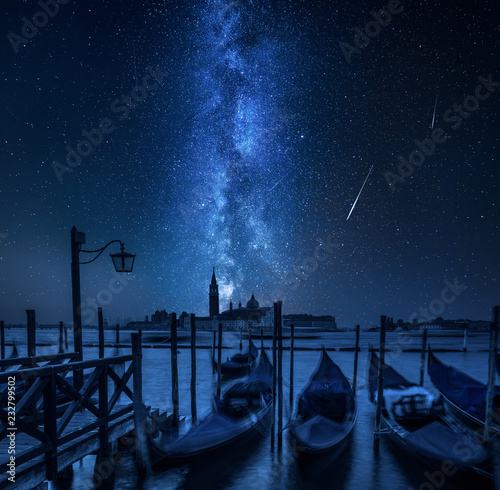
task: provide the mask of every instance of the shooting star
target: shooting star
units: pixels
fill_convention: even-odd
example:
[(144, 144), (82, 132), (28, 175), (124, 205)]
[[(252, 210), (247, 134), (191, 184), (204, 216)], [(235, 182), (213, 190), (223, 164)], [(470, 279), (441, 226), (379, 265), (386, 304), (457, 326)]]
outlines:
[(276, 182), (268, 191), (269, 192), (270, 192), (284, 179), (286, 178), (291, 171), (293, 169), (290, 169), (287, 173)]
[(435, 102), (434, 110), (433, 115), (432, 122), (430, 126), (430, 129), (433, 129), (434, 127), (436, 112), (437, 105), (438, 95), (436, 95)]
[(356, 198), (348, 215), (346, 219), (347, 220), (349, 219), (356, 205), (359, 198), (368, 179), (374, 166), (375, 165), (372, 165), (367, 175), (359, 192)]

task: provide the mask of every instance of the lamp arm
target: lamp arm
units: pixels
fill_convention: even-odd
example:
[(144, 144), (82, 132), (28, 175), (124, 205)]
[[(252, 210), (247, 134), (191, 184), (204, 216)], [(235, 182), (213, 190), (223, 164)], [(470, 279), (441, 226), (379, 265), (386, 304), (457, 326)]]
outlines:
[(83, 262), (79, 262), (79, 264), (88, 264), (96, 260), (105, 250), (108, 246), (114, 243), (120, 243), (120, 245), (123, 251), (124, 246), (123, 242), (120, 240), (113, 240), (109, 242), (105, 245), (105, 246), (99, 249), (95, 250), (80, 250), (80, 252), (89, 253), (97, 253), (99, 254), (89, 261)]

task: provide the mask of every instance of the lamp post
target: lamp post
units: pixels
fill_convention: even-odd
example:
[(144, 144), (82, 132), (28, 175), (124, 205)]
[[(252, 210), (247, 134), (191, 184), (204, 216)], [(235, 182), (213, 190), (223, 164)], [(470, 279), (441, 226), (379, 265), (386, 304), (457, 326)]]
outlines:
[[(85, 234), (78, 231), (74, 225), (71, 231), (71, 266), (72, 288), (73, 323), (74, 345), (74, 349), (78, 356), (79, 361), (83, 361), (83, 344), (81, 314), (80, 268), (80, 264), (87, 264), (96, 260), (104, 251), (108, 246), (114, 243), (120, 243), (121, 251), (110, 255), (114, 265), (116, 272), (132, 272), (135, 258), (135, 254), (131, 254), (124, 251), (124, 244), (119, 240), (112, 240), (103, 247), (96, 250), (84, 250), (80, 247), (85, 243)], [(74, 388), (80, 390), (83, 385), (83, 372), (79, 370), (74, 372)], [(80, 262), (79, 256), (80, 252), (98, 254), (90, 260), (85, 262)]]

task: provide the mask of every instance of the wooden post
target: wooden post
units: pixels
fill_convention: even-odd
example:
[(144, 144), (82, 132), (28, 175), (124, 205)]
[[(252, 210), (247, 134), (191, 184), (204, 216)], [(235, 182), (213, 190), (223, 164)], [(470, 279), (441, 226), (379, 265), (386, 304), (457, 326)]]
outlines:
[(485, 441), (489, 441), (491, 434), (491, 426), (494, 413), (493, 400), (495, 389), (495, 382), (497, 347), (498, 329), (499, 313), (500, 307), (496, 305), (493, 310), (493, 322), (491, 323), (490, 330), (489, 360), (487, 393), (486, 402), (486, 410), (485, 431), (484, 435)]
[(383, 401), (384, 370), (385, 368), (385, 348), (386, 326), (386, 316), (382, 315), (380, 321), (380, 348), (379, 355), (378, 378), (377, 396), (376, 415), (376, 424), (374, 436), (374, 443), (375, 449), (377, 452), (379, 448), (381, 425), (381, 416)]
[(60, 321), (59, 324), (59, 354), (64, 353), (63, 340), (63, 334), (64, 326), (63, 321)]
[(52, 373), (48, 375), (48, 382), (43, 390), (44, 412), (43, 410), (44, 426), (44, 432), (53, 446), (53, 449), (46, 452), (44, 457), (45, 461), (46, 475), (47, 480), (54, 480), (57, 476), (57, 442), (58, 438), (57, 433), (57, 420), (56, 413), (57, 409), (56, 392), (56, 384), (55, 375)]
[(102, 307), (98, 307), (98, 346), (99, 358), (103, 358), (104, 356), (104, 336), (103, 315), (103, 309)]
[(427, 328), (424, 328), (423, 336), (422, 341), (421, 360), (420, 371), (420, 386), (422, 386), (423, 388), (424, 383), (425, 367), (425, 363), (427, 344), (427, 340), (428, 332)]
[(115, 343), (116, 347), (119, 347), (120, 341), (120, 327), (119, 323), (116, 324), (115, 337)]
[(271, 426), (271, 450), (274, 450), (275, 432), (276, 403), (276, 374), (277, 376), (276, 367), (276, 353), (277, 331), (278, 326), (277, 317), (277, 304), (275, 301), (274, 306), (274, 323), (273, 330), (272, 353), (272, 370), (273, 374), (272, 383), (272, 403)]
[(5, 327), (3, 319), (0, 323), (0, 353), (1, 359), (5, 359)]
[(283, 356), (282, 333), (282, 301), (278, 301), (278, 364), (277, 368), (278, 374), (278, 444), (277, 444), (279, 452), (282, 448), (282, 443), (283, 435), (282, 431), (283, 425)]
[(215, 355), (216, 347), (216, 332), (217, 331), (213, 330), (213, 343), (212, 354), (212, 358), (214, 362), (212, 363), (213, 371), (213, 375), (216, 371)]
[(262, 326), (260, 330), (261, 336), (261, 350), (265, 349), (264, 348), (264, 339), (263, 328)]
[(68, 326), (66, 325), (64, 329), (65, 343), (65, 348), (67, 352), (69, 349), (68, 332)]
[(359, 352), (360, 332), (360, 325), (356, 325), (355, 349), (354, 361), (354, 365), (353, 380), (352, 385), (353, 393), (356, 394), (357, 382), (358, 360), (359, 355), (358, 350)]
[(217, 367), (217, 397), (221, 397), (221, 375), (222, 353), (222, 323), (219, 323), (218, 328), (218, 353), (217, 360), (218, 358)]
[(191, 410), (192, 422), (194, 425), (197, 421), (196, 393), (196, 334), (195, 315), (193, 312), (190, 316), (191, 338), (191, 403)]
[(290, 374), (289, 387), (290, 397), (289, 401), (290, 405), (290, 416), (293, 412), (293, 395), (294, 373), (294, 325), (292, 322), (291, 326), (290, 337)]
[(251, 357), (251, 353), (252, 349), (251, 350), (252, 338), (252, 330), (250, 326), (248, 329), (249, 340), (248, 351), (248, 369), (250, 370)]
[(27, 316), (27, 356), (32, 357), (36, 356), (36, 327), (35, 314), (35, 310), (26, 310)]
[(468, 327), (465, 327), (464, 330), (463, 347), (463, 352), (467, 352), (467, 348), (468, 332)]
[(99, 451), (98, 458), (100, 462), (105, 460), (105, 457), (108, 453), (109, 430), (107, 418), (109, 414), (108, 405), (108, 377), (107, 364), (106, 362), (99, 377), (98, 386), (99, 394), (98, 392), (99, 410), (105, 415), (106, 419), (104, 423), (99, 428)]
[(240, 335), (239, 340), (239, 350), (242, 351), (242, 328), (240, 325), (239, 330)]
[(172, 383), (172, 393), (173, 415), (173, 425), (176, 429), (178, 427), (179, 419), (179, 398), (178, 375), (177, 350), (177, 330), (176, 313), (171, 313), (170, 316), (171, 342), (171, 361)]
[(147, 473), (148, 467), (148, 448), (145, 431), (146, 417), (146, 410), (142, 400), (142, 344), (140, 334), (132, 333), (131, 338), (133, 361), (133, 396), (134, 414), (136, 453), (136, 463), (139, 474), (143, 475)]

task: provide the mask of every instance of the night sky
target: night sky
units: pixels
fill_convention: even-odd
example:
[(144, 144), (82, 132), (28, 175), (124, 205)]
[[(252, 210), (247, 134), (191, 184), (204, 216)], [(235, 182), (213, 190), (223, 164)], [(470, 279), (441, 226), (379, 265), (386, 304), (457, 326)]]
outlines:
[[(0, 177), (0, 318), (9, 323), (26, 322), (26, 308), (35, 308), (40, 324), (71, 320), (70, 230), (73, 225), (86, 233), (86, 249), (96, 249), (113, 239), (123, 240), (126, 251), (138, 254), (133, 274), (115, 277), (108, 251), (94, 263), (81, 266), (83, 322), (96, 323), (96, 306), (103, 305), (107, 319), (141, 319), (159, 309), (208, 315), (208, 285), (215, 266), (223, 310), (231, 299), (245, 303), (253, 292), (262, 306), (282, 298), (284, 313), (333, 314), (341, 327), (371, 326), (381, 313), (405, 320), (430, 317), (490, 319), (491, 306), (499, 303), (500, 198), (498, 121), (500, 90), (498, 1), (443, 1), (365, 2), (339, 1), (65, 1), (45, 17), (37, 1), (2, 1)], [(370, 10), (391, 9), (391, 15), (383, 14), (377, 24)], [(40, 24), (36, 33), (27, 26), (23, 29), (24, 19)], [(371, 168), (371, 172), (350, 216), (346, 219)]]

